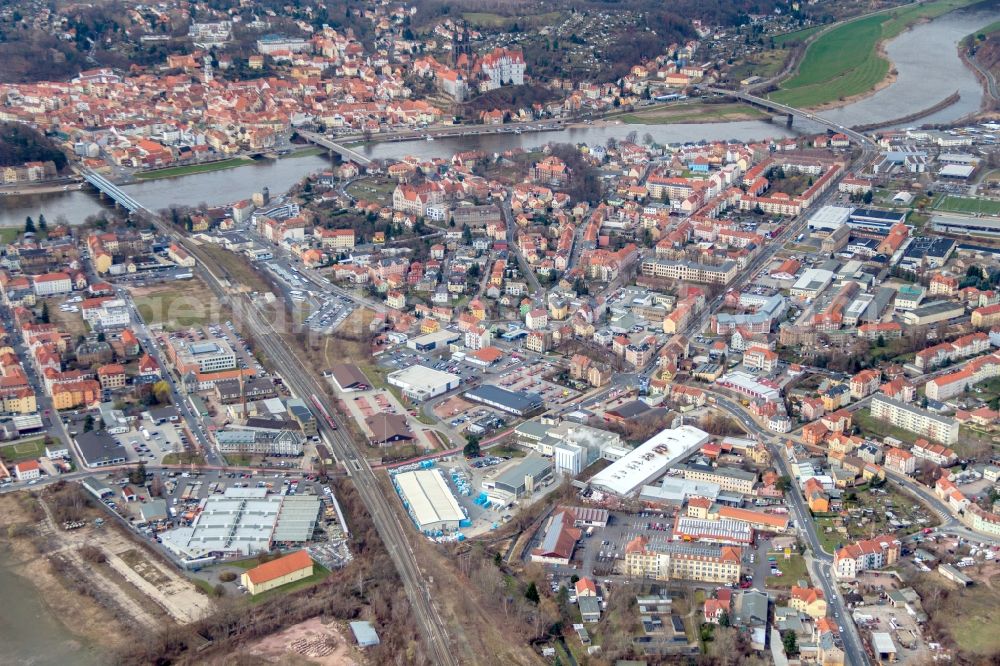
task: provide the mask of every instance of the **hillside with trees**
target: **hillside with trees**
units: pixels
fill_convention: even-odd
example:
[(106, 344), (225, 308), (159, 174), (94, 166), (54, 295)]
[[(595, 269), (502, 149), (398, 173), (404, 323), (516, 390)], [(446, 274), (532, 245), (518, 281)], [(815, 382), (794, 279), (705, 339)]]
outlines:
[(58, 169), (62, 170), (67, 165), (67, 157), (56, 145), (52, 140), (26, 125), (18, 123), (0, 123), (0, 166), (15, 166), (32, 161), (53, 161)]

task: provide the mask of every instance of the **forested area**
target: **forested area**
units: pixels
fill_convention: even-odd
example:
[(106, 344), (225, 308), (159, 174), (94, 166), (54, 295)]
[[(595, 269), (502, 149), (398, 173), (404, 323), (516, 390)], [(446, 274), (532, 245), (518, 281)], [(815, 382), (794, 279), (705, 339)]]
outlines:
[(53, 141), (26, 125), (18, 123), (0, 123), (0, 166), (16, 166), (31, 161), (53, 161), (58, 169), (62, 170), (67, 165), (67, 159), (64, 153), (56, 147)]

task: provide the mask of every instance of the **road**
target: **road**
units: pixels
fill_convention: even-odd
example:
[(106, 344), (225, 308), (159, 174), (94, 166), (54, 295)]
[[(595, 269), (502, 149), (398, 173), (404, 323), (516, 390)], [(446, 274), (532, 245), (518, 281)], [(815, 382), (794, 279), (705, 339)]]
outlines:
[(537, 296), (541, 293), (542, 289), (535, 273), (522, 254), (516, 241), (515, 226), (511, 208), (511, 201), (512, 193), (508, 189), (507, 196), (502, 202), (501, 207), (506, 228), (507, 241), (508, 245), (508, 257), (512, 254), (516, 259), (518, 263), (519, 269), (525, 280), (529, 283), (532, 294)]
[(985, 67), (976, 59), (975, 55), (968, 55), (967, 60), (977, 71), (985, 83), (984, 89), (988, 96), (996, 101), (1000, 101), (1000, 88), (998, 84), (996, 76), (989, 69)]
[(841, 133), (860, 145), (866, 145), (874, 149), (877, 145), (874, 140), (859, 132), (847, 127), (826, 119), (812, 112), (803, 110), (746, 92), (729, 90), (721, 88), (707, 87), (702, 87), (701, 90), (733, 98), (774, 111), (820, 124), (835, 132)]
[[(798, 532), (804, 536), (812, 555), (806, 558), (813, 580), (818, 581), (827, 599), (829, 608), (842, 628), (841, 635), (848, 665), (870, 664), (870, 660), (856, 627), (850, 617), (839, 590), (834, 583), (832, 575), (832, 556), (821, 547), (812, 519), (800, 490), (795, 483), (785, 495)], [(715, 406), (725, 411), (738, 420), (745, 429), (765, 444), (782, 474), (792, 478), (790, 469), (778, 445), (779, 439), (756, 423), (739, 405), (714, 392)]]

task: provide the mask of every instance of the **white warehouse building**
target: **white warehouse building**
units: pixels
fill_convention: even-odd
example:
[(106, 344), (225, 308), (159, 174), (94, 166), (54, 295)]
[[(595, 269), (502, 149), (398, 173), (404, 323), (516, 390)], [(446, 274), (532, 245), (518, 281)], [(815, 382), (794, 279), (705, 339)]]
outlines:
[(466, 516), (454, 495), (449, 488), (439, 469), (422, 469), (397, 474), (394, 479), (407, 509), (421, 531), (427, 533), (442, 531), (447, 532), (457, 530)]
[(591, 486), (595, 489), (604, 491), (620, 497), (631, 495), (661, 476), (674, 464), (697, 450), (711, 439), (709, 434), (692, 426), (684, 425), (675, 429), (664, 430), (636, 448), (591, 478)]
[(391, 373), (386, 377), (389, 384), (397, 387), (409, 398), (416, 401), (423, 401), (443, 394), (458, 388), (461, 379), (459, 375), (420, 365), (414, 365)]

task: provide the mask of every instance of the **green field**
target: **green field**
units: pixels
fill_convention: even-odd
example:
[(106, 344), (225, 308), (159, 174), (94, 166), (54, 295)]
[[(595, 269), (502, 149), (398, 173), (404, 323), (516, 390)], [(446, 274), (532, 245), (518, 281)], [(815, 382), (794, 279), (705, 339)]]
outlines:
[(1000, 597), (1000, 575), (993, 575), (987, 584), (978, 584), (970, 588), (957, 589), (941, 580), (939, 586), (946, 586), (949, 591), (947, 602), (932, 616), (944, 626), (946, 631), (966, 655), (990, 657), (995, 656), (1000, 650), (1000, 632), (996, 632), (995, 613)]
[(811, 36), (820, 30), (824, 27), (820, 25), (778, 35), (772, 39), (776, 47), (781, 48), (788, 44), (797, 43), (801, 43), (805, 41)]
[(681, 104), (621, 115), (617, 118), (626, 124), (648, 124), (646, 125), (716, 122), (751, 119), (766, 117), (766, 113), (755, 108), (739, 104), (721, 104), (715, 105)]
[(252, 160), (244, 158), (229, 159), (206, 163), (172, 167), (137, 173), (135, 177), (140, 180), (150, 180), (185, 176), (234, 168), (252, 163)]
[(44, 451), (45, 447), (44, 438), (37, 438), (3, 446), (2, 450), (3, 458), (10, 463), (15, 463), (38, 458), (44, 455)]
[(922, 436), (916, 433), (893, 426), (886, 422), (873, 418), (870, 409), (867, 407), (854, 412), (853, 421), (863, 434), (869, 434), (881, 437), (890, 436), (905, 442), (913, 443)]
[(199, 280), (191, 279), (151, 288), (140, 288), (133, 291), (133, 299), (144, 320), (150, 324), (160, 324), (169, 330), (187, 328), (219, 320), (221, 316), (220, 304), (208, 292), (207, 286)]
[(16, 227), (4, 227), (0, 229), (0, 243), (6, 245), (15, 242), (23, 229)]
[(781, 572), (782, 576), (774, 576), (768, 575), (765, 582), (766, 588), (790, 588), (798, 584), (799, 579), (809, 578), (804, 558), (800, 555), (796, 554), (792, 554), (789, 559), (785, 559), (783, 551), (782, 553), (768, 553), (769, 556), (775, 556), (777, 559), (776, 563), (778, 568)]
[(481, 28), (504, 29), (511, 27), (516, 23), (522, 27), (534, 25), (550, 25), (558, 23), (564, 16), (563, 12), (554, 11), (541, 14), (530, 14), (518, 16), (506, 16), (494, 13), (484, 12), (466, 12), (461, 15), (470, 25)]
[(911, 5), (904, 8), (862, 18), (842, 25), (827, 32), (810, 44), (796, 74), (781, 84), (781, 89), (770, 96), (774, 101), (796, 107), (809, 108), (869, 92), (889, 74), (890, 63), (876, 52), (879, 42), (894, 37), (919, 20), (934, 18), (954, 9), (972, 4), (977, 0), (937, 0), (928, 3)]
[(935, 206), (935, 209), (941, 211), (974, 214), (981, 214), (993, 216), (1000, 216), (1000, 201), (986, 199), (973, 197), (966, 197), (951, 195), (946, 195), (941, 197)]

